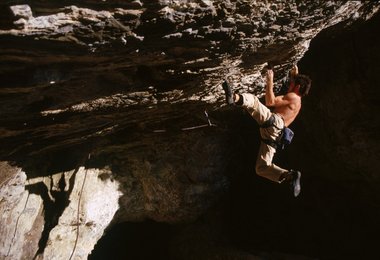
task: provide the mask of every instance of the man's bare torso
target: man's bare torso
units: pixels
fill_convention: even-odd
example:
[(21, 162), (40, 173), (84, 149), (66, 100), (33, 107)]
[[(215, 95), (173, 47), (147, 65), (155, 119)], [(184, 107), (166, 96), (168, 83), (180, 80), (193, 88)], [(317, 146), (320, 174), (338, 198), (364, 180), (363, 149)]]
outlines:
[(288, 126), (294, 121), (298, 114), (301, 108), (301, 97), (294, 93), (289, 93), (284, 96), (280, 96), (276, 98), (281, 98), (285, 101), (289, 101), (284, 103), (286, 104), (281, 104), (282, 102), (274, 106), (273, 112), (281, 116), (284, 120), (285, 126)]

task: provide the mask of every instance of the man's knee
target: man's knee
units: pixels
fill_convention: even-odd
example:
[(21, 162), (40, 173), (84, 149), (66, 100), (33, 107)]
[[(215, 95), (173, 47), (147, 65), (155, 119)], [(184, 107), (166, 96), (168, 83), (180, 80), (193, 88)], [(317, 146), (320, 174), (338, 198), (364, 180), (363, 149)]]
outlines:
[(250, 93), (245, 93), (241, 94), (242, 105), (245, 107), (250, 108), (255, 107), (257, 106), (258, 98), (254, 95)]
[(256, 163), (255, 171), (256, 169), (256, 174), (262, 177), (265, 177), (267, 171), (270, 166), (264, 163), (258, 163), (257, 165)]

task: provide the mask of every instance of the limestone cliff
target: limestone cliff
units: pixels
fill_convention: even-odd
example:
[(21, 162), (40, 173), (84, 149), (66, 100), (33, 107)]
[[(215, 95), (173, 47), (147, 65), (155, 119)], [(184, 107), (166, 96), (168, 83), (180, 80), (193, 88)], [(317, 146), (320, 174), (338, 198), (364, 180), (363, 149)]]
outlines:
[[(330, 198), (318, 192), (321, 187), (339, 203), (347, 190), (357, 206), (370, 197), (369, 205), (380, 201), (373, 191), (378, 183), (377, 168), (378, 152), (376, 134), (379, 124), (375, 117), (378, 80), (374, 76), (380, 69), (371, 62), (376, 56), (380, 4), (375, 1), (207, 1), (142, 1), (41, 1), (25, 4), (10, 0), (0, 4), (0, 74), (2, 82), (0, 89), (0, 182), (0, 259), (74, 259), (101, 258), (105, 238), (124, 223), (166, 223), (160, 238), (154, 240), (168, 251), (148, 250), (153, 243), (129, 248), (132, 242), (125, 237), (129, 252), (140, 251), (139, 256), (182, 259), (239, 258), (259, 256), (275, 259), (303, 255), (310, 257), (338, 257), (346, 250), (330, 251), (316, 228), (308, 233), (307, 239), (300, 241), (298, 236), (306, 235), (290, 224), (279, 228), (278, 223), (296, 218), (313, 219), (308, 204), (313, 203), (315, 216), (322, 216), (325, 226), (336, 226), (333, 207), (323, 207)], [(294, 63), (299, 63), (301, 71), (311, 75), (313, 82), (312, 96), (305, 103), (303, 113), (295, 124), (298, 138), (282, 159), (286, 167), (301, 167), (305, 172), (305, 183), (309, 187), (297, 207), (285, 197), (286, 192), (254, 177), (253, 165), (258, 143), (256, 126), (242, 111), (225, 107), (221, 83), (227, 76), (237, 91), (247, 91), (262, 96), (264, 87), (263, 70), (268, 61), (274, 63), (276, 84), (280, 82)], [(330, 239), (337, 242), (344, 231), (339, 224)], [(358, 208), (363, 212), (377, 213), (375, 206), (365, 205)], [(334, 193), (332, 185), (341, 181), (347, 184)], [(280, 210), (273, 212), (265, 204), (275, 205)], [(129, 253), (119, 259), (134, 259), (133, 253)], [(284, 247), (280, 242), (293, 231)], [(260, 240), (251, 234), (265, 234)], [(374, 222), (371, 217), (364, 231)], [(362, 101), (359, 109), (350, 109)], [(265, 228), (254, 224), (263, 221)], [(361, 191), (360, 196), (355, 193), (355, 187)], [(353, 92), (348, 97), (340, 94)], [(113, 253), (107, 246), (108, 256)], [(347, 245), (355, 244), (352, 238)], [(306, 220), (300, 226), (307, 227)]]

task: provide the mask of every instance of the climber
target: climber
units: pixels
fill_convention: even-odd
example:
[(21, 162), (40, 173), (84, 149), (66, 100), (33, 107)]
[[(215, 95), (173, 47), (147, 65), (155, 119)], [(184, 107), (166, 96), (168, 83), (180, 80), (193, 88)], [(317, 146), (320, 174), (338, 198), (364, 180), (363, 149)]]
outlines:
[[(285, 170), (272, 163), (273, 158), (276, 150), (283, 146), (282, 141), (284, 141), (289, 130), (288, 126), (294, 121), (301, 108), (301, 97), (306, 96), (311, 86), (311, 82), (310, 78), (304, 75), (298, 74), (298, 69), (295, 64), (290, 72), (290, 85), (287, 93), (284, 95), (275, 96), (273, 90), (273, 78), (274, 74), (271, 67), (268, 68), (266, 74), (266, 87), (265, 100), (266, 106), (262, 104), (256, 96), (248, 93), (237, 94), (233, 92), (226, 80), (222, 85), (226, 95), (226, 100), (229, 105), (235, 105), (240, 106), (247, 110), (252, 117), (257, 121), (260, 126), (261, 143), (256, 163), (256, 173), (261, 176), (277, 183), (289, 183), (295, 197), (299, 195), (301, 188), (300, 180), (301, 176), (301, 172), (294, 170)], [(272, 113), (268, 107), (272, 108)]]

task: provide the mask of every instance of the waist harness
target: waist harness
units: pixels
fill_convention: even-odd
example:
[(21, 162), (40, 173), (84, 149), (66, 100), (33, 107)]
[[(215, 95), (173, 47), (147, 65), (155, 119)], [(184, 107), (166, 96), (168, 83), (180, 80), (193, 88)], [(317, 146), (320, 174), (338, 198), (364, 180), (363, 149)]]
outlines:
[(294, 133), (290, 128), (286, 127), (282, 128), (282, 129), (277, 127), (274, 123), (275, 123), (275, 118), (273, 114), (272, 114), (270, 118), (261, 125), (260, 124), (260, 128), (265, 128), (274, 127), (280, 130), (281, 130), (280, 133), (279, 137), (275, 140), (261, 138), (262, 141), (266, 144), (271, 146), (277, 150), (279, 148), (284, 149), (286, 145), (290, 144), (294, 135)]

